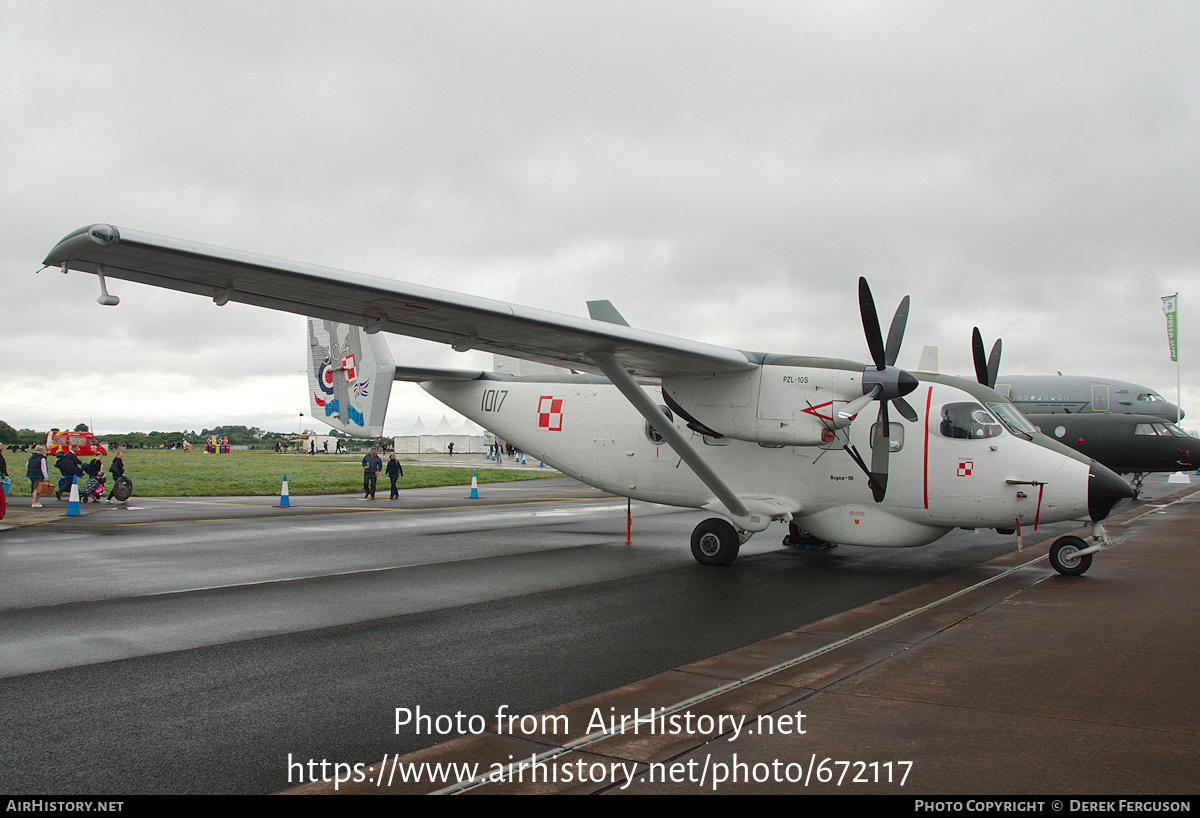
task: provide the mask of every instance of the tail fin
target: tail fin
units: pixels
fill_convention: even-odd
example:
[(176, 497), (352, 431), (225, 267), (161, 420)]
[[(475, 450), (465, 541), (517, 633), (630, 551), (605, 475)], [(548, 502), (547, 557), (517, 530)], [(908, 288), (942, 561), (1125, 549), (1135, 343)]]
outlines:
[(394, 361), (385, 340), (378, 334), (367, 335), (365, 346), (361, 327), (308, 318), (310, 415), (334, 428), (358, 437), (378, 437), (382, 435), (387, 406), (395, 370)]

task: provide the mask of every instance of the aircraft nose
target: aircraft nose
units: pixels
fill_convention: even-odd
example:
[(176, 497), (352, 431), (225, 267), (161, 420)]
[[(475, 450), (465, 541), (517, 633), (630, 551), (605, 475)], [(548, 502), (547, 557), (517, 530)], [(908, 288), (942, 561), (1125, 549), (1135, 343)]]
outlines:
[(1136, 494), (1131, 485), (1114, 472), (1096, 461), (1092, 461), (1089, 477), (1088, 500), (1089, 513), (1092, 520), (1098, 522), (1106, 518), (1113, 507), (1123, 499), (1132, 499)]

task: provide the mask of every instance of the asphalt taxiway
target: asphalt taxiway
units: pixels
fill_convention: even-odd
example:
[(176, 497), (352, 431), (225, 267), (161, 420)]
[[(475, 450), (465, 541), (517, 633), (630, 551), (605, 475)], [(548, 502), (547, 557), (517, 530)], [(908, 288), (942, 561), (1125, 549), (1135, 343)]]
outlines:
[[(1084, 578), (1058, 578), (1045, 563), (1041, 532), (1016, 553), (1012, 537), (960, 531), (929, 547), (902, 550), (847, 548), (813, 554), (782, 548), (774, 531), (754, 537), (729, 569), (694, 565), (685, 541), (699, 514), (633, 503), (633, 545), (625, 545), (625, 502), (564, 479), (486, 486), (474, 501), (464, 488), (409, 491), (398, 501), (306, 496), (281, 510), (268, 498), (148, 499), (0, 533), (0, 692), (7, 705), (0, 713), (0, 790), (12, 793), (133, 793), (333, 791), (333, 782), (307, 783), (332, 767), (446, 761), (502, 765), (531, 755), (561, 771), (636, 770), (626, 779), (486, 783), (467, 792), (1178, 792), (1194, 790), (1197, 724), (1186, 667), (1196, 650), (1188, 568), (1195, 564), (1195, 506), (1155, 483), (1149, 502), (1118, 515), (1114, 541)], [(677, 705), (678, 720), (657, 731), (590, 736), (593, 717)], [(445, 777), (435, 782), (338, 784), (338, 792), (429, 792), (452, 785)], [(538, 734), (520, 720), (503, 735), (494, 728), (496, 714), (565, 716)], [(750, 781), (714, 783), (713, 771), (736, 760), (753, 762)], [(485, 720), (479, 736), (440, 732), (459, 714)], [(429, 729), (397, 725), (398, 713), (420, 710)], [(754, 780), (774, 766), (784, 781)], [(745, 715), (734, 742), (726, 728)]]

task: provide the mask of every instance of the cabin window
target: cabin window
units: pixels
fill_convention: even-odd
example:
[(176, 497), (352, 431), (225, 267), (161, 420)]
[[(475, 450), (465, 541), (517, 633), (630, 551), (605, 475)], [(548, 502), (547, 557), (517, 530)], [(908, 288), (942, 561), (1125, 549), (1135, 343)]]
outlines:
[(942, 407), (940, 430), (941, 435), (948, 438), (963, 439), (984, 439), (1002, 435), (1003, 427), (984, 407), (976, 403), (963, 402), (947, 404)]

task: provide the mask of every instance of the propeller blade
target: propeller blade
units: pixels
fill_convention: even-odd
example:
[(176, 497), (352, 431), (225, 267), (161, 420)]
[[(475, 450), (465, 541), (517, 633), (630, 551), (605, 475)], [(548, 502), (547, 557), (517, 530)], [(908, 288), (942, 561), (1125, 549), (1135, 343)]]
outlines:
[(893, 404), (903, 417), (910, 422), (916, 422), (918, 419), (918, 415), (907, 401), (902, 398), (897, 398), (892, 401)]
[(870, 474), (873, 482), (872, 489), (874, 498), (877, 503), (882, 501), (885, 495), (889, 468), (890, 444), (890, 425), (887, 408), (887, 402), (883, 400), (880, 404), (880, 408), (877, 424), (872, 428), (871, 443), (872, 453)]
[(993, 346), (989, 356), (984, 359), (984, 346), (979, 328), (975, 327), (973, 331), (972, 342), (972, 351), (977, 380), (981, 384), (994, 389), (997, 380), (1001, 351), (1001, 340), (997, 339)]
[(865, 335), (871, 355), (877, 369), (883, 370), (885, 364), (885, 349), (874, 301), (868, 283), (864, 277), (860, 277), (859, 286), (860, 309)]
[(856, 399), (848, 403), (847, 405), (837, 412), (837, 418), (834, 422), (834, 428), (842, 428), (849, 424), (859, 412), (860, 412), (878, 395), (882, 388), (876, 385), (871, 391)]
[(894, 316), (889, 332), (885, 349), (885, 362), (887, 366), (893, 366), (897, 360), (908, 316), (910, 300), (909, 296), (904, 296)]
[(994, 389), (997, 381), (1001, 350), (1001, 340), (997, 339), (993, 346), (988, 359), (987, 369), (988, 375), (988, 386)]
[(984, 355), (984, 346), (979, 328), (975, 327), (973, 330), (972, 341), (972, 352), (977, 381), (983, 385), (988, 385), (988, 365)]

